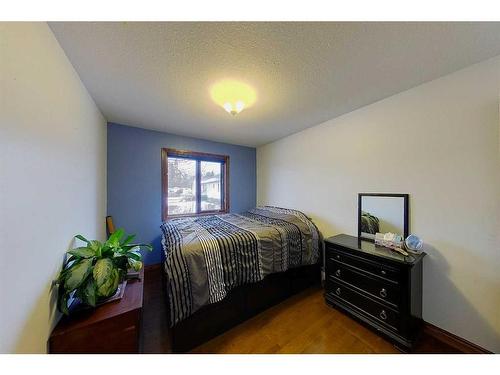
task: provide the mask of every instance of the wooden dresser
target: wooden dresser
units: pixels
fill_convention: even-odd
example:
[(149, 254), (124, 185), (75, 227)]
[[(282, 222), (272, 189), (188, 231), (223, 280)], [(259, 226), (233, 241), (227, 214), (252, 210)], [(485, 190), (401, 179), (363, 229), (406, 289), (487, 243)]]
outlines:
[(338, 308), (370, 326), (394, 342), (400, 348), (406, 350), (411, 349), (418, 338), (421, 325), (422, 301), (422, 260), (425, 254), (404, 256), (387, 248), (376, 246), (372, 242), (361, 241), (356, 237), (342, 234), (325, 239), (325, 264), (326, 286), (325, 297), (326, 301), (329, 305)]
[(140, 274), (140, 279), (128, 280), (122, 299), (104, 304), (96, 308), (78, 312), (70, 316), (63, 316), (53, 331), (49, 339), (49, 353), (137, 353), (141, 351), (140, 335), (143, 300), (143, 286), (144, 274), (143, 269)]

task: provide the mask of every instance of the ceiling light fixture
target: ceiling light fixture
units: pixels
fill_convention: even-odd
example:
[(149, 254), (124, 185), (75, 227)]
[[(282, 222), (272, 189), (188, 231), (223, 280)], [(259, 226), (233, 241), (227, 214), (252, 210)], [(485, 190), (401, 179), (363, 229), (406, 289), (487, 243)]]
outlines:
[(230, 79), (222, 80), (212, 85), (210, 92), (211, 96), (215, 103), (221, 106), (229, 113), (233, 115), (240, 113), (243, 109), (251, 107), (256, 102), (256, 92), (252, 87), (245, 83)]

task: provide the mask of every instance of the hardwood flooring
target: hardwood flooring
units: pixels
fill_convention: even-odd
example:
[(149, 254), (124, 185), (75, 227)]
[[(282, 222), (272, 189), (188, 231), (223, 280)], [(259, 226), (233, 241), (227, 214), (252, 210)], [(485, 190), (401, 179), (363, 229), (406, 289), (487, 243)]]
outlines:
[[(326, 305), (323, 296), (323, 290), (318, 287), (309, 289), (265, 311), (225, 333), (194, 349), (192, 353), (236, 353), (240, 354), (251, 353), (286, 353), (290, 354), (307, 353), (312, 354), (359, 353), (400, 353), (391, 343), (341, 312)], [(166, 307), (161, 286), (161, 268), (146, 269), (144, 288), (143, 329), (143, 353), (170, 353)], [(457, 353), (457, 350), (429, 336), (423, 335), (414, 352), (419, 353)]]

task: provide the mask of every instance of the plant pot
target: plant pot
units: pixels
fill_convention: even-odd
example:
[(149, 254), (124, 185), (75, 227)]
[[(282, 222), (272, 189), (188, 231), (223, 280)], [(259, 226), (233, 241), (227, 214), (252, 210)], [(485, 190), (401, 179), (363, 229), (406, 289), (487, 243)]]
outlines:
[[(97, 300), (96, 307), (97, 307), (110, 302), (119, 300), (123, 297), (127, 283), (126, 279), (120, 283), (117, 288), (115, 294), (111, 296), (104, 299)], [(72, 300), (68, 309), (71, 315), (78, 312), (88, 310), (94, 308), (91, 306), (83, 303), (79, 298), (75, 297)]]

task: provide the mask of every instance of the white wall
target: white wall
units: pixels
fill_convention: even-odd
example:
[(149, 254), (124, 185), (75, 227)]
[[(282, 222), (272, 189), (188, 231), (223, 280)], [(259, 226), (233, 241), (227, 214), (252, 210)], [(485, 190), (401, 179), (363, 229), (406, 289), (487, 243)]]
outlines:
[(1, 244), (0, 273), (0, 352), (45, 352), (47, 339), (57, 315), (55, 311), (55, 292), (50, 287), (61, 266), (64, 253), (71, 244), (72, 236), (81, 233), (91, 238), (104, 238), (105, 199), (106, 195), (106, 122), (91, 98), (46, 23), (0, 23), (0, 237)]
[(426, 241), (428, 254), (424, 262), (424, 294), (423, 319), (495, 352), (500, 352), (500, 163), (499, 128), (500, 58), (495, 58), (412, 89), (259, 148), (257, 152), (257, 199), (259, 204), (269, 204), (300, 209), (311, 216), (326, 236), (342, 233), (357, 235), (357, 192), (393, 192), (410, 194), (410, 231), (419, 235)]

